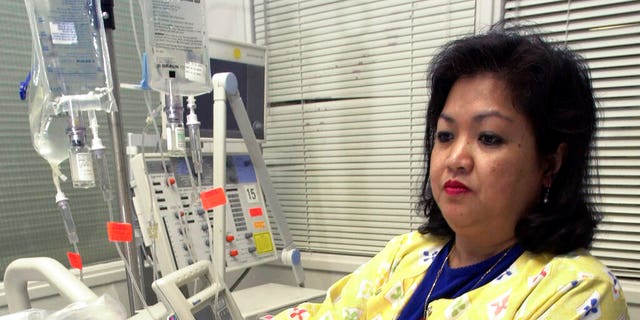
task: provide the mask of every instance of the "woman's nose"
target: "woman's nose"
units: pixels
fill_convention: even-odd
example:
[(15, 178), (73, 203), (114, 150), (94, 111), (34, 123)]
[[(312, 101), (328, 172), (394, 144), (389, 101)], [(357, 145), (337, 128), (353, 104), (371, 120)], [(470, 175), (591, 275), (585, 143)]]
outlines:
[(472, 143), (465, 139), (457, 139), (451, 146), (449, 155), (447, 159), (447, 168), (451, 171), (459, 173), (465, 173), (470, 172), (473, 168), (474, 163), (472, 153)]

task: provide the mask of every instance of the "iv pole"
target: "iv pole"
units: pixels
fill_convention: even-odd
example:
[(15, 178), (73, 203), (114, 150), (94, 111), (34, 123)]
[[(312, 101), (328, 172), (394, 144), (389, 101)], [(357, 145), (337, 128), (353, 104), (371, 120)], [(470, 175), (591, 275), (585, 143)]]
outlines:
[[(120, 112), (121, 108), (118, 75), (117, 71), (113, 37), (113, 30), (115, 30), (114, 10), (113, 12), (114, 0), (100, 0), (108, 50), (110, 60), (113, 83), (113, 96), (118, 107), (116, 111), (110, 113), (109, 120), (109, 124), (113, 146), (115, 160), (116, 178), (118, 199), (121, 222), (132, 224), (132, 212), (128, 171), (125, 160), (125, 147), (123, 143), (122, 124)], [(126, 274), (129, 300), (129, 311), (133, 314), (142, 307), (142, 303), (138, 297), (134, 294), (132, 282), (137, 283), (139, 287), (143, 287), (140, 280), (140, 269), (134, 237), (134, 242), (123, 243), (123, 249), (127, 263), (130, 267), (134, 278), (132, 280), (128, 273)]]

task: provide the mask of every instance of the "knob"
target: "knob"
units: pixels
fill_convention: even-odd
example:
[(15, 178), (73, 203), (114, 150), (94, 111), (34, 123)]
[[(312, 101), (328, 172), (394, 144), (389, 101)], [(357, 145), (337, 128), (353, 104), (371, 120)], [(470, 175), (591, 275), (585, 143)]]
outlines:
[(238, 250), (232, 249), (234, 250), (230, 250), (229, 253), (230, 256), (233, 257), (237, 256), (239, 254)]
[(230, 234), (226, 236), (226, 240), (227, 242), (231, 242), (235, 240), (235, 237), (231, 234)]

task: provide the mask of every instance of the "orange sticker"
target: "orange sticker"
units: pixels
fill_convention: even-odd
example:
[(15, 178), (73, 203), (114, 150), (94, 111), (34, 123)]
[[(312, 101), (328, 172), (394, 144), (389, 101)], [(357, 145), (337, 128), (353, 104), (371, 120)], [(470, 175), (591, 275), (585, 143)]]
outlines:
[(255, 229), (261, 229), (265, 228), (266, 225), (264, 221), (257, 221), (253, 223)]
[(107, 228), (108, 238), (110, 242), (131, 242), (133, 237), (132, 225), (128, 223), (107, 222)]
[(225, 204), (227, 202), (225, 193), (223, 188), (219, 187), (206, 191), (200, 192), (200, 197), (202, 204), (204, 210), (209, 210), (217, 206)]
[(251, 217), (256, 217), (264, 215), (261, 207), (254, 207), (256, 208), (251, 208), (249, 209), (249, 213)]
[(83, 266), (82, 264), (82, 260), (80, 254), (73, 252), (67, 252), (67, 256), (70, 266), (73, 268), (82, 270)]

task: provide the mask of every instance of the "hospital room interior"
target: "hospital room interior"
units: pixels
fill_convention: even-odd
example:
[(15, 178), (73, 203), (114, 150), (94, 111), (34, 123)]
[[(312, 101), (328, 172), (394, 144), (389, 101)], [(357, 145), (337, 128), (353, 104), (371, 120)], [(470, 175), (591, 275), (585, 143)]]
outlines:
[[(597, 127), (587, 165), (599, 174), (586, 177), (590, 205), (602, 215), (586, 253), (608, 269), (616, 288), (622, 288), (630, 319), (640, 319), (640, 0), (193, 0), (6, 0), (0, 2), (0, 102), (0, 170), (4, 177), (0, 183), (0, 276), (0, 319), (152, 319), (317, 319), (306, 312), (327, 307), (328, 289), (369, 261), (402, 234), (416, 234), (427, 218), (419, 209), (425, 188), (425, 141), (431, 60), (451, 41), (488, 32), (498, 24), (505, 29), (531, 26), (545, 41), (577, 52), (588, 66), (597, 112)], [(450, 255), (449, 251), (429, 291), (430, 296)], [(507, 255), (508, 251), (480, 278), (479, 283)], [(363, 314), (345, 319), (372, 319)], [(320, 319), (343, 319), (338, 314)]]

